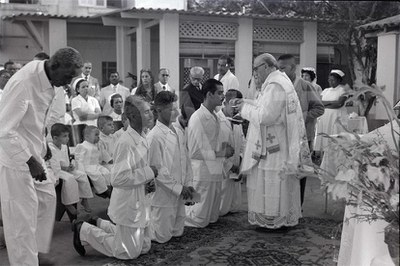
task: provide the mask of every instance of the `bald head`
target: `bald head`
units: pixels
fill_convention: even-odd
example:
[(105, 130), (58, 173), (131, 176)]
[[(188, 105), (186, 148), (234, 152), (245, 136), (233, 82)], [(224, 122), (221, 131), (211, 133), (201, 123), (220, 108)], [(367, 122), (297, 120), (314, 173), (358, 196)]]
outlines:
[(255, 58), (253, 65), (253, 75), (257, 86), (261, 86), (264, 82), (270, 73), (271, 73), (277, 69), (277, 62), (275, 58), (275, 57), (268, 53), (263, 53)]

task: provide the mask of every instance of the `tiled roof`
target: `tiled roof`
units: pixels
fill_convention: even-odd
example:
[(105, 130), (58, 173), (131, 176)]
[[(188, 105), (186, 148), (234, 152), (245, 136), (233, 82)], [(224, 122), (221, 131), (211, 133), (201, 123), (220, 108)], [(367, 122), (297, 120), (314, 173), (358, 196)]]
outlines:
[(81, 16), (67, 15), (51, 14), (40, 12), (23, 12), (21, 13), (14, 14), (8, 15), (6, 15), (1, 18), (4, 20), (9, 20), (17, 18), (27, 17), (40, 18), (46, 18), (65, 19), (87, 19), (92, 17), (90, 16)]
[(104, 15), (109, 15), (116, 14), (122, 11), (127, 12), (131, 11), (131, 12), (154, 13), (166, 13), (164, 12), (172, 13), (176, 13), (184, 15), (210, 16), (229, 17), (238, 17), (255, 18), (277, 20), (307, 21), (326, 22), (342, 23), (346, 21), (340, 21), (331, 19), (327, 19), (315, 18), (305, 16), (285, 15), (279, 15), (271, 14), (273, 15), (248, 13), (236, 12), (212, 11), (202, 10), (182, 10), (163, 8), (132, 8), (130, 9), (121, 10), (117, 11), (113, 11)]
[(394, 16), (386, 18), (376, 21), (366, 24), (359, 26), (360, 29), (369, 30), (378, 30), (383, 29), (386, 27), (392, 28), (395, 27), (400, 27), (400, 14)]

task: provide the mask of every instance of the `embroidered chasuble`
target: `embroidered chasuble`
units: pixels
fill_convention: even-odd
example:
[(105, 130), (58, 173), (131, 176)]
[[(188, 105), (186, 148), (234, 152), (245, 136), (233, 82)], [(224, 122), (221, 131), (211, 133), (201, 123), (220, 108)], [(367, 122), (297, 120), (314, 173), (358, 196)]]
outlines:
[(246, 100), (240, 115), (250, 122), (241, 172), (248, 175), (247, 183), (249, 210), (249, 223), (269, 228), (278, 228), (282, 226), (295, 226), (301, 216), (300, 193), (300, 184), (297, 174), (299, 168), (304, 164), (310, 164), (311, 162), (300, 104), (292, 83), (286, 75), (279, 71), (274, 71), (268, 77), (263, 85), (260, 93), (256, 100)]

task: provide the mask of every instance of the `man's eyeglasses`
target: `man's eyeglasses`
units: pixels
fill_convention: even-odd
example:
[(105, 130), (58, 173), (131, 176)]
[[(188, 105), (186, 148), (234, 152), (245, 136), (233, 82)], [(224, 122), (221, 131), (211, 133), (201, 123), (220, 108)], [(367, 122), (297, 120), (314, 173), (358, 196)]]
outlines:
[(169, 77), (169, 74), (162, 74), (163, 77)]
[(267, 63), (263, 63), (255, 67), (253, 67), (253, 72), (259, 71), (258, 70), (258, 68), (266, 64)]

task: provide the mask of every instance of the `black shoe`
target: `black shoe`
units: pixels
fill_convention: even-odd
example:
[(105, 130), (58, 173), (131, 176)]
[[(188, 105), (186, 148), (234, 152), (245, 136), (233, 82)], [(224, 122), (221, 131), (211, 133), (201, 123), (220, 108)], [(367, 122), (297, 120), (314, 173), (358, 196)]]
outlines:
[(73, 240), (73, 245), (78, 254), (82, 256), (85, 256), (86, 252), (85, 249), (81, 243), (80, 238), (80, 230), (83, 223), (84, 222), (80, 221), (74, 220), (72, 223), (74, 233)]

